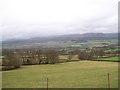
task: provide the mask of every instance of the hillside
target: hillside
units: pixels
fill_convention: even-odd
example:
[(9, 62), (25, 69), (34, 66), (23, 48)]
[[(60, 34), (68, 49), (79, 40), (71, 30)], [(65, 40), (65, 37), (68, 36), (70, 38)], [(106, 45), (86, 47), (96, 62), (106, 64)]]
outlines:
[(68, 41), (84, 42), (86, 42), (88, 40), (105, 40), (114, 39), (118, 39), (118, 35), (120, 34), (116, 33), (86, 33), (84, 34), (77, 34), (63, 35), (54, 36), (44, 37), (37, 37), (26, 39), (12, 39), (4, 41), (2, 43), (3, 48), (6, 47), (14, 46), (18, 46), (31, 45), (40, 43), (44, 43), (52, 41), (56, 42), (61, 41), (67, 42)]

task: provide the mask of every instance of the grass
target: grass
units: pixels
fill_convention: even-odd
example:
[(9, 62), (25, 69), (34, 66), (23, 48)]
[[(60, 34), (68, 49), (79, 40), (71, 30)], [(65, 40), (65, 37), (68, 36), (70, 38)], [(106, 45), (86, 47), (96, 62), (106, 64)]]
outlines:
[(97, 60), (102, 60), (115, 61), (119, 61), (120, 59), (120, 57), (112, 57), (108, 58), (100, 58)]
[(2, 88), (2, 72), (0, 72), (0, 88)]
[(3, 76), (2, 82), (3, 88), (46, 88), (46, 78), (50, 79), (49, 80), (49, 88), (107, 88), (107, 74), (109, 71), (110, 75), (110, 84), (111, 88), (117, 88), (118, 86), (118, 62), (106, 62), (88, 61), (78, 61), (80, 62), (75, 62), (61, 63), (52, 65), (52, 64), (43, 65), (39, 65), (23, 66), (20, 68), (15, 70), (5, 71), (4, 70), (2, 74)]

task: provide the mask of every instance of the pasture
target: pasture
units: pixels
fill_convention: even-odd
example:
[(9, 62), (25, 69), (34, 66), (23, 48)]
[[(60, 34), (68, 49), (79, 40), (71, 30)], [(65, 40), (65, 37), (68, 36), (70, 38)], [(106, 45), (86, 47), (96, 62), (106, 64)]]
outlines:
[(5, 71), (2, 72), (3, 78), (2, 77), (2, 82), (3, 88), (46, 88), (46, 79), (48, 78), (49, 89), (50, 88), (107, 88), (107, 73), (110, 73), (110, 87), (113, 88), (117, 88), (118, 86), (118, 62), (106, 62), (88, 61), (80, 61), (78, 62), (72, 62), (64, 63), (41, 65), (34, 65), (22, 66), (21, 68), (13, 70)]
[(108, 58), (100, 58), (96, 60), (102, 60), (105, 61), (103, 60), (112, 61), (120, 61), (120, 57), (112, 57)]

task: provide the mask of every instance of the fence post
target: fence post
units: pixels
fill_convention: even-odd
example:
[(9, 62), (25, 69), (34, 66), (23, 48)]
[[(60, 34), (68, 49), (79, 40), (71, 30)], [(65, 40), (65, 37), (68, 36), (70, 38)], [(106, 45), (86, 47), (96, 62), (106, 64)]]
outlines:
[(47, 90), (48, 90), (48, 77), (47, 79)]
[(110, 88), (110, 78), (109, 73), (107, 74), (108, 80), (108, 88)]

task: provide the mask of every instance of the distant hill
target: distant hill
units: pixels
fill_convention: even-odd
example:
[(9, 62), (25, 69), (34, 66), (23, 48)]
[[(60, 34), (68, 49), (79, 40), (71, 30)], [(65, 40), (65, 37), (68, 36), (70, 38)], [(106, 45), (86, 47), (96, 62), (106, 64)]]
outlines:
[(14, 39), (3, 41), (2, 42), (3, 48), (4, 46), (17, 45), (22, 45), (36, 43), (40, 43), (52, 41), (79, 41), (94, 40), (99, 40), (114, 39), (118, 39), (118, 37), (120, 34), (120, 33), (86, 33), (84, 34), (77, 34), (63, 35), (52, 36), (46, 37), (36, 37), (28, 39)]

